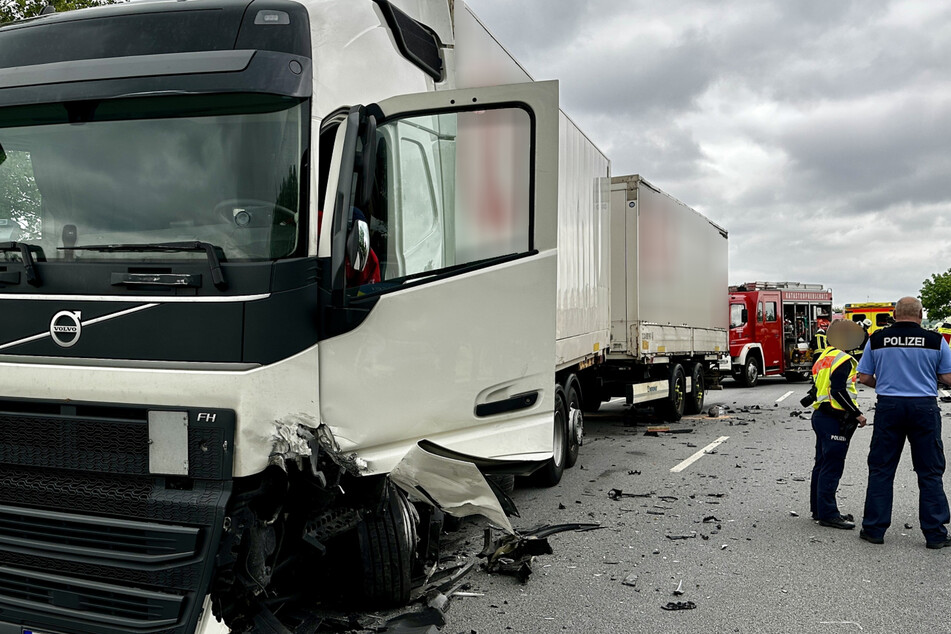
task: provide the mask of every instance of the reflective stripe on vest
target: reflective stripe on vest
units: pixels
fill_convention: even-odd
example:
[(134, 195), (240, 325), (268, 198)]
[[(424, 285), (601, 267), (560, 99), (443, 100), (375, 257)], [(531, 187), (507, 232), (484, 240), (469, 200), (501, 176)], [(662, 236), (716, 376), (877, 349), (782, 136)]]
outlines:
[(817, 393), (815, 402), (812, 406), (816, 409), (824, 402), (829, 402), (833, 409), (844, 411), (844, 408), (831, 398), (831, 378), (833, 371), (846, 362), (851, 363), (851, 371), (846, 385), (852, 401), (857, 407), (857, 391), (856, 387), (857, 375), (857, 365), (849, 354), (832, 347), (827, 347), (814, 365), (812, 371), (813, 379)]
[(816, 335), (817, 347), (814, 349), (820, 351), (826, 350), (824, 349), (828, 347), (827, 339), (827, 335), (822, 333), (817, 333)]

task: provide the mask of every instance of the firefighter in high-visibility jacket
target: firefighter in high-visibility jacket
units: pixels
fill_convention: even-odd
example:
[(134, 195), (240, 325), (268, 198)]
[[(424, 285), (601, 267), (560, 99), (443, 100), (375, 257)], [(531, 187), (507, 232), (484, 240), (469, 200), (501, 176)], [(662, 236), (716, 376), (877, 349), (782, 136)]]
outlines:
[(813, 364), (817, 360), (827, 346), (827, 335), (826, 331), (829, 326), (829, 322), (825, 319), (820, 317), (817, 321), (818, 329), (811, 339), (809, 345), (811, 351)]
[(817, 398), (813, 405), (812, 426), (816, 436), (816, 456), (811, 481), (810, 504), (813, 518), (821, 525), (841, 529), (852, 529), (855, 525), (851, 515), (842, 516), (837, 506), (835, 496), (844, 468), (844, 464), (851, 438), (856, 428), (865, 426), (867, 420), (857, 406), (856, 373), (857, 362), (844, 350), (854, 349), (862, 339), (865, 331), (859, 325), (847, 320), (837, 320), (830, 324), (827, 334), (829, 344), (814, 363), (812, 373)]

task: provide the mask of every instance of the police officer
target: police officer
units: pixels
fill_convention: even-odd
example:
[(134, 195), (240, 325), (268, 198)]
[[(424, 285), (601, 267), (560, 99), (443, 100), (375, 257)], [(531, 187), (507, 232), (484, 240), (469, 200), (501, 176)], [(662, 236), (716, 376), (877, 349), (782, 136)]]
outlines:
[(951, 547), (946, 525), (951, 519), (942, 480), (946, 462), (941, 434), (941, 415), (937, 403), (937, 380), (951, 383), (951, 350), (940, 334), (920, 327), (923, 315), (921, 302), (913, 297), (904, 297), (897, 302), (894, 312), (895, 324), (872, 334), (858, 369), (859, 381), (875, 389), (878, 396), (874, 427), (868, 459), (869, 475), (861, 538), (874, 544), (882, 544), (891, 520), (894, 476), (907, 438), (910, 444), (913, 466), (918, 477), (919, 495), (919, 523), (929, 549)]
[(843, 471), (846, 456), (852, 435), (857, 427), (864, 427), (867, 421), (857, 406), (856, 377), (856, 363), (845, 350), (854, 348), (862, 339), (862, 328), (849, 320), (838, 320), (831, 323), (828, 329), (828, 344), (814, 364), (812, 372), (816, 393), (816, 401), (813, 405), (812, 425), (816, 436), (816, 455), (811, 481), (810, 502), (813, 518), (818, 520), (820, 525), (841, 529), (853, 529), (855, 525), (850, 516), (843, 516), (837, 507), (835, 496)]

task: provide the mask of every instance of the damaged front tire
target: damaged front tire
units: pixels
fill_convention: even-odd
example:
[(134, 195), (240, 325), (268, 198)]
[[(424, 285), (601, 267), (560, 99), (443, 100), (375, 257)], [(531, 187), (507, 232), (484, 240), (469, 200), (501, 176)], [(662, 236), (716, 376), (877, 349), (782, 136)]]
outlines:
[(413, 559), (417, 544), (416, 521), (415, 511), (401, 490), (387, 482), (385, 498), (377, 511), (366, 516), (356, 529), (360, 561), (356, 590), (370, 604), (381, 607), (403, 605), (409, 601), (412, 584)]

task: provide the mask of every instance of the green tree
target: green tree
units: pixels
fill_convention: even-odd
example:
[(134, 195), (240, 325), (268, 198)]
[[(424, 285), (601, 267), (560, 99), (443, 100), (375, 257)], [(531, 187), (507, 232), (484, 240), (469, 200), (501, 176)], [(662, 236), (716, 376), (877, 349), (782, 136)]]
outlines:
[(56, 12), (60, 12), (115, 3), (117, 0), (5, 0), (0, 6), (0, 22), (8, 22), (38, 16), (47, 5), (52, 5)]
[(932, 274), (931, 278), (924, 281), (919, 295), (929, 320), (935, 321), (944, 319), (951, 316), (951, 269), (945, 272)]

